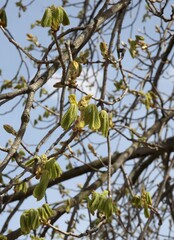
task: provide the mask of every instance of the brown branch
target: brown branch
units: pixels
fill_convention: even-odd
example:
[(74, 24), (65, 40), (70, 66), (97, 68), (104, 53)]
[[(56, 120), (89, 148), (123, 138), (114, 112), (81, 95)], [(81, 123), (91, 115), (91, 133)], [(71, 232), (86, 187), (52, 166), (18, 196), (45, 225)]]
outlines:
[[(74, 168), (66, 172), (65, 172), (58, 178), (53, 181), (50, 181), (48, 187), (51, 187), (57, 184), (82, 175), (86, 173), (94, 171), (94, 168), (99, 169), (103, 167), (103, 162), (106, 166), (108, 163), (108, 157), (104, 157), (101, 162), (99, 159), (92, 162), (87, 165), (83, 165), (79, 167)], [(174, 137), (172, 137), (165, 140), (159, 144), (158, 149), (154, 148), (142, 147), (139, 148), (131, 155), (127, 157), (127, 161), (130, 160), (141, 157), (144, 157), (156, 155), (157, 156), (165, 152), (174, 152)], [(6, 201), (11, 202), (19, 200), (23, 197), (23, 193), (18, 193), (11, 195), (7, 195), (3, 197), (3, 203), (8, 202)], [(111, 159), (112, 163), (112, 165), (117, 162), (118, 158), (123, 154), (125, 153), (120, 154), (117, 153), (113, 154)], [(30, 187), (25, 195), (26, 198), (32, 195), (33, 190), (36, 185)]]

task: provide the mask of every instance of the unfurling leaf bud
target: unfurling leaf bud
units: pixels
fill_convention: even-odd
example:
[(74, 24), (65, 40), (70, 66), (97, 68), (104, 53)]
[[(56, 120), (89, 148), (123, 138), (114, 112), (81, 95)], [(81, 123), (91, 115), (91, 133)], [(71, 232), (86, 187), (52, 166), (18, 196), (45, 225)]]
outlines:
[(101, 110), (99, 114), (101, 125), (101, 126), (99, 130), (100, 131), (101, 131), (103, 136), (106, 137), (108, 136), (109, 124), (109, 118), (108, 114), (105, 110)]
[(106, 43), (104, 42), (100, 42), (100, 49), (102, 56), (106, 57), (108, 51), (108, 47)]
[(46, 190), (48, 185), (49, 179), (49, 171), (45, 170), (44, 170), (41, 177), (40, 181), (36, 186), (34, 189), (33, 194), (33, 195), (37, 200), (38, 201), (42, 199), (44, 197), (45, 193)]
[(51, 27), (52, 21), (52, 12), (50, 8), (47, 8), (45, 11), (41, 21), (41, 26), (44, 27)]
[(60, 177), (60, 176), (62, 173), (62, 171), (58, 163), (57, 163), (55, 158), (51, 158), (45, 165), (45, 171), (46, 169), (49, 173), (49, 179), (52, 180), (56, 179), (56, 178)]
[[(63, 15), (63, 19), (62, 23), (65, 27), (65, 25), (69, 25), (70, 23), (69, 17), (68, 16), (65, 10), (62, 8), (63, 12), (64, 12)], [(61, 8), (61, 7), (60, 6), (60, 8)]]
[(150, 217), (149, 208), (148, 210), (148, 205), (145, 201), (144, 206), (144, 215), (147, 219), (148, 218)]
[(20, 182), (22, 183), (18, 183), (18, 184), (14, 186), (14, 191), (17, 192), (21, 192), (26, 193), (28, 189), (28, 187), (27, 182)]
[(73, 122), (77, 119), (77, 115), (78, 109), (77, 104), (71, 104), (67, 111), (62, 118), (61, 125), (64, 130), (68, 130)]
[(70, 63), (69, 78), (71, 81), (72, 81), (76, 79), (76, 78), (80, 76), (82, 69), (81, 64), (78, 62), (74, 60)]
[(78, 109), (81, 111), (83, 111), (87, 106), (92, 97), (92, 96), (93, 95), (89, 94), (85, 96), (78, 102)]
[(149, 192), (146, 192), (146, 201), (148, 205), (152, 205), (152, 200), (151, 196)]
[(89, 125), (89, 128), (92, 130), (98, 130), (100, 128), (101, 124), (100, 120), (97, 106), (95, 104), (91, 104), (87, 106), (84, 110), (84, 117), (85, 125)]
[(38, 210), (34, 209), (28, 209), (30, 210), (25, 210), (21, 216), (20, 219), (20, 224), (21, 230), (24, 234), (28, 234), (31, 230), (34, 230), (38, 228), (40, 224), (39, 215)]
[(43, 204), (42, 207), (38, 208), (38, 211), (41, 222), (47, 223), (49, 218), (53, 216), (54, 215), (54, 211), (50, 208), (48, 204)]
[(45, 11), (41, 21), (41, 26), (44, 27), (52, 27), (50, 28), (54, 31), (58, 31), (60, 24), (67, 25), (71, 24), (70, 23), (68, 16), (64, 9), (61, 7), (55, 7), (53, 4), (52, 6), (47, 8)]
[(77, 106), (76, 95), (74, 94), (70, 94), (68, 98), (69, 98), (70, 105), (71, 104), (76, 104)]

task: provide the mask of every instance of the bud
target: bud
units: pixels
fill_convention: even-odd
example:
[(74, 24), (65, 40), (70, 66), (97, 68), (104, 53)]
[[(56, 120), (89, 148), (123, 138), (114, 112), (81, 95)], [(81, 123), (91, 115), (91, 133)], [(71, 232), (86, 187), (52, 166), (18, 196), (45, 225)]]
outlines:
[(103, 56), (107, 54), (108, 50), (108, 47), (106, 43), (104, 42), (100, 42), (100, 49), (101, 53)]
[(7, 132), (10, 134), (14, 135), (15, 136), (16, 136), (16, 132), (13, 127), (7, 124), (3, 125), (3, 127), (6, 131)]
[(5, 27), (7, 27), (7, 18), (5, 10), (3, 8), (1, 9), (0, 10), (0, 26)]

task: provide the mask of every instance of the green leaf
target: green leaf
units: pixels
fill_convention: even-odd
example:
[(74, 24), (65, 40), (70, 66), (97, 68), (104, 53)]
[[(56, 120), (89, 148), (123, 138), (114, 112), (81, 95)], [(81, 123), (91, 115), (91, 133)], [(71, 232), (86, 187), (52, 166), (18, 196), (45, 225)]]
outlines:
[(68, 98), (69, 98), (70, 105), (71, 104), (76, 104), (77, 106), (76, 95), (74, 94), (70, 94)]
[(146, 218), (149, 218), (150, 217), (149, 208), (148, 210), (148, 205), (145, 201), (144, 208), (144, 214)]
[(92, 96), (93, 95), (89, 94), (85, 96), (78, 102), (78, 108), (81, 112), (82, 111), (87, 107), (90, 100), (91, 100)]
[(44, 170), (40, 179), (40, 181), (36, 186), (34, 189), (33, 194), (33, 195), (37, 200), (37, 201), (41, 200), (44, 196), (48, 185), (49, 179), (49, 172), (48, 170)]
[(49, 179), (52, 180), (56, 179), (56, 178), (60, 177), (60, 176), (62, 173), (62, 171), (58, 163), (57, 163), (55, 158), (51, 158), (45, 165), (45, 171), (46, 169), (49, 173)]
[(69, 213), (71, 208), (71, 201), (72, 200), (68, 199), (66, 201), (66, 212)]
[(69, 25), (70, 23), (69, 17), (68, 16), (65, 10), (61, 7), (58, 8), (62, 8), (63, 12), (63, 19), (62, 23), (65, 27), (65, 25)]
[(105, 110), (101, 110), (99, 114), (101, 125), (99, 131), (101, 131), (103, 136), (106, 137), (108, 136), (109, 124), (109, 118), (108, 114)]
[(100, 128), (101, 124), (99, 116), (99, 114), (97, 106), (95, 104), (91, 104), (87, 106), (84, 111), (84, 117), (85, 125), (89, 125), (89, 128), (92, 130), (98, 130)]
[(47, 8), (45, 11), (41, 21), (41, 26), (44, 27), (51, 27), (52, 21), (52, 12), (50, 8)]
[(62, 20), (63, 20), (63, 13), (59, 8), (54, 6), (54, 5), (51, 6), (52, 16), (52, 21), (51, 28), (53, 31), (57, 31), (58, 30)]
[(73, 122), (77, 119), (77, 117), (78, 109), (77, 104), (71, 104), (67, 111), (62, 118), (61, 125), (64, 130), (68, 130)]

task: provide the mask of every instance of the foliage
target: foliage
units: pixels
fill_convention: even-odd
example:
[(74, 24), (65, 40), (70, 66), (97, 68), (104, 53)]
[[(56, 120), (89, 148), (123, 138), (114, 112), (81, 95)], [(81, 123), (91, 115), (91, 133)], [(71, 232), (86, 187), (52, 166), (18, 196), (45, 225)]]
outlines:
[(174, 94), (173, 81), (173, 58), (174, 40), (173, 29), (174, 13), (171, 1), (140, 0), (104, 1), (52, 1), (48, 7), (48, 1), (14, 1), (5, 0), (0, 7), (0, 37), (1, 45), (0, 76), (0, 113), (1, 117), (0, 160), (0, 181), (1, 225), (0, 240), (25, 239), (37, 240), (52, 239), (132, 239), (160, 239), (174, 238), (173, 229), (174, 222), (173, 195), (174, 190), (173, 177), (174, 128), (173, 121), (174, 114), (173, 107)]

